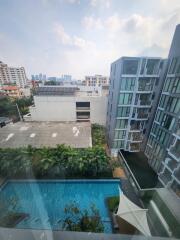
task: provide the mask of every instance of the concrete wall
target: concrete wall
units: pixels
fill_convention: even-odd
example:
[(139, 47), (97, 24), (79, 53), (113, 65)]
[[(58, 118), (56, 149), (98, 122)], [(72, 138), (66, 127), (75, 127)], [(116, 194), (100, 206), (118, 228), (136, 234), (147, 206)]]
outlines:
[(89, 101), (90, 103), (90, 119), (92, 123), (97, 123), (103, 125), (105, 125), (106, 121), (107, 101), (107, 97), (105, 96), (91, 96), (83, 97), (69, 96), (65, 97), (59, 96), (34, 96), (34, 99), (35, 107), (31, 107), (30, 110), (31, 116), (33, 121), (76, 121), (76, 102), (82, 102)]
[(67, 97), (41, 96), (34, 96), (34, 98), (35, 108), (31, 108), (30, 110), (33, 122), (34, 121), (76, 121), (75, 104), (75, 102), (72, 97)]

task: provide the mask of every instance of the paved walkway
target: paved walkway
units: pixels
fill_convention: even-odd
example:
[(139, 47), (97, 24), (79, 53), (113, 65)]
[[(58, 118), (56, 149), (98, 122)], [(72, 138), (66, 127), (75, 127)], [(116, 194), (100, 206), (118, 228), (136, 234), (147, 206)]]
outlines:
[(115, 178), (119, 177), (117, 178), (126, 178), (126, 176), (124, 170), (120, 167), (118, 167), (114, 169), (113, 173), (113, 177)]

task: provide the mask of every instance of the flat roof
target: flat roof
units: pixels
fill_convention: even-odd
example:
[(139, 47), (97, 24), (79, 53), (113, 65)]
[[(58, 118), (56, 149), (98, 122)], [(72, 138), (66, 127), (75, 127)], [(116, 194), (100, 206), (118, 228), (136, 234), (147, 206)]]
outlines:
[(45, 146), (48, 147), (56, 147), (57, 144), (64, 144), (76, 148), (86, 148), (92, 146), (91, 131), (91, 124), (87, 122), (88, 123), (78, 123), (74, 122), (70, 123), (54, 122), (18, 122), (14, 124), (13, 123), (9, 124), (2, 128), (0, 128), (0, 148), (11, 148), (26, 147), (29, 145), (38, 148)]

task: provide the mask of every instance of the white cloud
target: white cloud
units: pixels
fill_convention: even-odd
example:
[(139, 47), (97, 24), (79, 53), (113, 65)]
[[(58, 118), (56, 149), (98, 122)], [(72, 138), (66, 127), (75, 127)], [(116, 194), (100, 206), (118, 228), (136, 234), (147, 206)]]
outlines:
[(72, 44), (72, 40), (70, 36), (65, 32), (64, 28), (61, 24), (57, 23), (55, 23), (53, 29), (57, 36), (60, 42), (65, 45), (70, 45)]
[(111, 0), (90, 0), (90, 6), (95, 7), (102, 7), (109, 8), (111, 4), (110, 1)]
[(91, 41), (89, 41), (75, 35), (76, 36), (72, 36), (67, 33), (61, 23), (55, 23), (53, 29), (57, 37), (58, 41), (60, 41), (61, 44), (68, 46), (72, 48), (73, 47), (80, 49), (91, 48), (95, 46), (95, 44)]
[(88, 18), (87, 16), (83, 18), (82, 22), (83, 26), (87, 29), (98, 29), (98, 30), (103, 28), (102, 20), (99, 18), (95, 18), (91, 16), (89, 17)]
[(77, 4), (75, 3), (80, 4), (80, 0), (66, 0), (68, 3), (73, 4)]
[(118, 14), (115, 14), (109, 17), (105, 20), (105, 25), (108, 29), (110, 31), (115, 32), (119, 30), (122, 25), (122, 23), (120, 17), (119, 18)]

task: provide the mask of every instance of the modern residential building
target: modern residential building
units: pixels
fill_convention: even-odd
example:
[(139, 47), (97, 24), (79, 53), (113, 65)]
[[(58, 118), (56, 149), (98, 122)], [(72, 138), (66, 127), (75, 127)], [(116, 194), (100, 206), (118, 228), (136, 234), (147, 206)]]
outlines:
[(20, 87), (24, 88), (25, 87), (27, 83), (27, 79), (24, 67), (10, 67), (6, 64), (0, 61), (0, 85), (12, 83), (15, 84)]
[(112, 155), (116, 155), (119, 149), (132, 152), (144, 151), (147, 140), (159, 98), (163, 80), (163, 74), (165, 65), (165, 61), (159, 58), (153, 58), (123, 57), (111, 64), (110, 83), (107, 112), (107, 121), (106, 123), (108, 144), (111, 150)]
[(164, 186), (172, 188), (176, 193), (176, 194), (180, 196), (180, 24), (176, 28), (176, 29), (169, 53), (168, 60), (167, 71), (165, 76), (165, 80), (161, 96), (155, 117), (146, 148), (145, 153), (148, 158), (149, 163), (152, 167), (158, 174), (160, 180)]
[(99, 75), (95, 75), (93, 76), (85, 76), (85, 80), (83, 82), (84, 85), (87, 86), (104, 86), (109, 84), (109, 78), (106, 76)]
[(32, 121), (51, 121), (74, 122), (86, 122), (97, 123), (105, 126), (106, 121), (107, 103), (107, 96), (104, 92), (101, 87), (97, 87), (75, 86), (71, 87), (59, 86), (47, 86), (43, 87), (36, 88), (34, 98), (34, 102), (35, 106), (30, 108), (31, 117), (30, 117)]
[(24, 94), (22, 90), (22, 88), (21, 90), (18, 86), (14, 86), (6, 85), (8, 86), (4, 86), (0, 87), (0, 92), (4, 93), (5, 95), (13, 98), (19, 98), (23, 96), (24, 96)]

